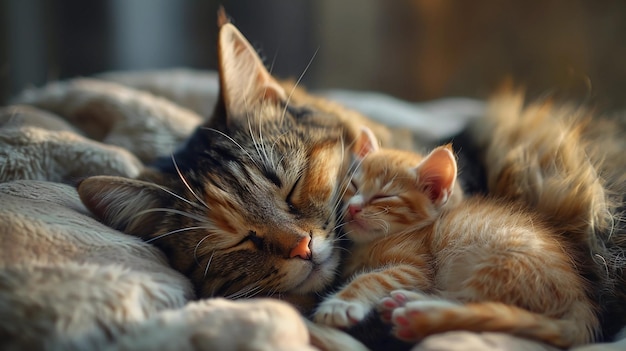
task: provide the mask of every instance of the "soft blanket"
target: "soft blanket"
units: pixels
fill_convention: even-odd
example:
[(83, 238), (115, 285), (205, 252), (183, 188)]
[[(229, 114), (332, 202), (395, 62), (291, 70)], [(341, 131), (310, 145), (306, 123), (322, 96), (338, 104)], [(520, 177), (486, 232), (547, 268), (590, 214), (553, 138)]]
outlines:
[[(105, 226), (93, 218), (80, 201), (72, 184), (84, 177), (97, 174), (135, 177), (151, 160), (171, 153), (211, 111), (218, 95), (217, 77), (214, 72), (174, 70), (161, 72), (111, 73), (92, 78), (52, 83), (42, 88), (25, 91), (12, 104), (0, 110), (0, 235), (3, 243), (0, 247), (0, 349), (107, 350), (312, 350), (305, 322), (292, 307), (280, 301), (264, 299), (230, 301), (218, 298), (196, 301), (189, 281), (168, 266), (162, 254), (150, 245)], [(327, 90), (325, 95), (391, 126), (411, 129), (427, 142), (456, 133), (471, 119), (481, 115), (483, 102), (466, 99), (450, 99), (422, 104), (410, 104), (381, 94)], [(456, 332), (428, 337), (413, 350), (553, 350), (549, 346), (501, 334)], [(626, 349), (626, 343), (584, 346), (577, 350)]]

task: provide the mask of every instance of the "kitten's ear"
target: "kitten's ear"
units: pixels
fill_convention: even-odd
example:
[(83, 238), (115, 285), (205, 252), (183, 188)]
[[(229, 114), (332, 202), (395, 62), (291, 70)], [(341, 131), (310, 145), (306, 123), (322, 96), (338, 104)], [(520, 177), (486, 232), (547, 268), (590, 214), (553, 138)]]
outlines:
[(445, 204), (451, 196), (455, 183), (457, 175), (457, 163), (450, 144), (437, 147), (427, 156), (422, 161), (415, 169), (418, 175), (418, 185), (427, 193), (434, 205), (439, 207)]
[(162, 207), (163, 190), (154, 184), (127, 178), (108, 176), (95, 176), (87, 178), (78, 184), (77, 191), (81, 200), (85, 206), (103, 222), (109, 226), (129, 234), (145, 237), (151, 234), (159, 214), (154, 212), (149, 212), (142, 214), (142, 211), (157, 207)]
[(242, 34), (231, 24), (226, 22), (221, 25), (218, 41), (218, 52), (221, 95), (228, 115), (243, 115), (253, 105), (261, 101), (270, 99), (275, 101), (286, 100), (286, 95), (284, 90), (265, 68), (256, 52)]
[(358, 158), (362, 158), (371, 152), (375, 152), (379, 150), (379, 143), (377, 139), (371, 129), (365, 126), (362, 126), (359, 134), (353, 148), (353, 152)]

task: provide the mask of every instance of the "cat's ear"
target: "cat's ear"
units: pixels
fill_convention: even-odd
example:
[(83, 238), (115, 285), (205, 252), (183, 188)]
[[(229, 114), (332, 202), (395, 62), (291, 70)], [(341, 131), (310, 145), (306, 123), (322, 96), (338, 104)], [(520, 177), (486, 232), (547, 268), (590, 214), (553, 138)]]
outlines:
[(153, 225), (161, 214), (154, 212), (144, 212), (148, 209), (162, 207), (163, 189), (152, 183), (145, 182), (126, 178), (110, 176), (95, 176), (87, 178), (79, 183), (77, 191), (81, 200), (86, 207), (103, 222), (109, 226), (124, 232), (142, 237), (150, 235)]
[(452, 194), (455, 185), (457, 174), (457, 163), (450, 144), (437, 147), (426, 156), (415, 169), (418, 176), (418, 184), (422, 190), (426, 192), (435, 206), (439, 207), (445, 204)]
[(370, 128), (362, 126), (353, 147), (353, 153), (359, 158), (363, 158), (368, 154), (379, 150), (379, 143), (376, 137)]
[(218, 41), (218, 52), (221, 95), (228, 115), (243, 115), (255, 104), (263, 100), (286, 101), (286, 93), (280, 85), (268, 72), (254, 49), (236, 27), (227, 22), (221, 24)]

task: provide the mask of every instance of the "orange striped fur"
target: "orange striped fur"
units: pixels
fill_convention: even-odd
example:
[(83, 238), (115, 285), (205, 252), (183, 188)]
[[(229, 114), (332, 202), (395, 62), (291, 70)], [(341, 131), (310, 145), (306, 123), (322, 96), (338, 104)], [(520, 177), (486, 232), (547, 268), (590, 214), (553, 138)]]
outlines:
[(362, 138), (368, 138), (366, 152), (356, 156), (360, 164), (353, 176), (351, 189), (346, 192), (345, 233), (355, 244), (343, 268), (346, 285), (322, 302), (314, 316), (317, 322), (340, 327), (351, 326), (363, 320), (367, 314), (378, 308), (395, 326), (395, 336), (407, 340), (417, 340), (429, 335), (453, 330), (484, 331), (499, 331), (546, 342), (559, 347), (582, 344), (594, 340), (599, 327), (595, 306), (588, 296), (589, 285), (579, 274), (570, 254), (570, 245), (538, 214), (513, 201), (475, 196), (464, 198), (456, 181), (456, 162), (449, 146), (438, 147), (427, 156), (390, 149), (379, 149), (371, 133), (364, 132)]

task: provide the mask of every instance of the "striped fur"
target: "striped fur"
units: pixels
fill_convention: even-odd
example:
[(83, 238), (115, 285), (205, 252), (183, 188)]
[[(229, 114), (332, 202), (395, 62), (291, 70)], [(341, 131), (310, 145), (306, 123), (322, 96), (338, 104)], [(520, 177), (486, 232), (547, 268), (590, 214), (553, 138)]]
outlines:
[[(596, 306), (591, 298), (589, 282), (582, 277), (575, 261), (577, 249), (541, 215), (511, 200), (474, 196), (462, 200), (455, 182), (456, 164), (449, 147), (438, 147), (426, 157), (390, 149), (373, 150), (362, 159), (352, 179), (353, 189), (348, 192), (345, 231), (355, 244), (344, 268), (345, 286), (321, 303), (314, 318), (320, 323), (345, 327), (358, 323), (371, 311), (378, 307), (395, 326), (395, 335), (406, 340), (416, 340), (432, 334), (455, 330), (484, 331), (500, 331), (549, 343), (561, 347), (584, 344), (596, 339), (599, 329)], [(451, 192), (451, 200), (442, 195)], [(418, 290), (418, 294), (403, 290)]]
[(626, 149), (623, 134), (626, 129), (626, 113), (600, 114), (592, 108), (569, 102), (557, 102), (550, 99), (526, 101), (523, 94), (508, 87), (491, 99), (486, 116), (473, 125), (470, 132), (482, 154), (487, 173), (489, 192), (516, 202), (543, 214), (555, 231), (562, 234), (560, 240), (572, 246), (571, 254), (580, 273), (595, 288), (590, 293), (592, 299), (599, 305), (603, 339), (609, 339), (626, 324), (626, 259), (626, 230), (623, 217), (626, 188), (626, 159), (623, 155)]

